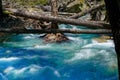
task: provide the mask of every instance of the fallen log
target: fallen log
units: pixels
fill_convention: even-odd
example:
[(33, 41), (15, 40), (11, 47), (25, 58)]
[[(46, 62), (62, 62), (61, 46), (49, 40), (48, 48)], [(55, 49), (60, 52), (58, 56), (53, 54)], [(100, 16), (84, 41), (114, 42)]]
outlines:
[(38, 34), (47, 33), (66, 33), (79, 34), (111, 34), (111, 30), (109, 29), (105, 29), (91, 30), (86, 29), (88, 30), (81, 30), (75, 29), (77, 30), (73, 29), (27, 29), (23, 28), (25, 29), (21, 28), (0, 28), (0, 32), (7, 33), (19, 33), (17, 34), (22, 33), (26, 33), (26, 34), (30, 33), (35, 34), (40, 33)]
[(12, 15), (24, 17), (33, 19), (46, 21), (51, 22), (60, 23), (69, 24), (83, 26), (90, 28), (104, 28), (102, 29), (107, 28), (111, 28), (109, 24), (103, 25), (105, 24), (99, 24), (98, 22), (94, 22), (90, 21), (92, 22), (86, 21), (85, 21), (77, 19), (68, 19), (60, 17), (56, 17), (45, 15), (40, 15), (36, 13), (31, 13), (33, 12), (29, 13), (31, 12), (20, 11), (16, 9), (7, 9), (7, 8), (4, 10), (9, 11), (10, 14)]
[(87, 9), (79, 13), (69, 17), (70, 18), (76, 19), (82, 16), (95, 10), (100, 9), (106, 5), (104, 4), (100, 4), (98, 5), (97, 5), (89, 9)]

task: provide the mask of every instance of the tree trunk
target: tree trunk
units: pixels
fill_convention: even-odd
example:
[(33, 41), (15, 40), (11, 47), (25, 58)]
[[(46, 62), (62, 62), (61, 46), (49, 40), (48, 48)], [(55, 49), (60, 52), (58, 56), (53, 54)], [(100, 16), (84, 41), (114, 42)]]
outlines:
[[(51, 14), (52, 16), (57, 17), (58, 15), (58, 0), (51, 0), (51, 12), (52, 10)], [(58, 24), (54, 22), (52, 22), (51, 27), (53, 29), (58, 29)]]
[(115, 45), (115, 49), (117, 54), (118, 63), (119, 77), (120, 80), (120, 0), (105, 0), (106, 5), (106, 9), (107, 9), (110, 21), (112, 28), (113, 37)]
[[(45, 38), (44, 36), (44, 41), (47, 42), (60, 42), (68, 40), (67, 36), (66, 38), (65, 35), (61, 34), (63, 33), (58, 33), (54, 31), (52, 33), (46, 34)], [(57, 17), (58, 15), (58, 0), (51, 0), (51, 12), (52, 10), (51, 14), (53, 17)], [(58, 23), (55, 21), (54, 20), (51, 24), (51, 29), (58, 29)]]
[(0, 18), (2, 18), (2, 13), (3, 15), (2, 8), (2, 0), (0, 0)]

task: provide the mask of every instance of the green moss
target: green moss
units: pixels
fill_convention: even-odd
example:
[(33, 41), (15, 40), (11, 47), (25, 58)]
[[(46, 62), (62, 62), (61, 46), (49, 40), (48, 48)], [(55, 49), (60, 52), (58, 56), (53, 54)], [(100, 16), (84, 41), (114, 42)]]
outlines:
[(80, 12), (81, 11), (80, 6), (82, 5), (78, 4), (76, 5), (75, 5), (71, 7), (68, 9), (67, 8), (67, 12)]
[(9, 15), (7, 14), (11, 14), (11, 12), (7, 11), (3, 11), (3, 13)]
[(43, 4), (47, 4), (47, 1), (49, 0), (11, 0), (13, 3), (17, 3), (21, 5), (33, 6), (36, 5)]

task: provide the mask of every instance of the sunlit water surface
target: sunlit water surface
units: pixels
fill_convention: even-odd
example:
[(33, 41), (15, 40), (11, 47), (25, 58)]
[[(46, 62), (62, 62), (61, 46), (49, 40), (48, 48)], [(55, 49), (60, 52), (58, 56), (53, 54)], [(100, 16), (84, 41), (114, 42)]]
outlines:
[[(19, 34), (15, 35), (12, 35), (7, 38), (4, 42), (0, 44), (0, 80), (118, 80), (118, 72), (116, 54), (115, 55), (114, 45), (112, 40), (107, 40), (107, 42), (104, 42), (100, 43), (94, 40), (94, 38), (98, 37), (101, 35), (83, 34), (65, 34), (70, 40), (69, 42), (59, 43), (44, 43), (44, 41), (39, 37), (43, 35), (42, 33), (41, 35), (35, 34), (36, 35), (30, 34)], [(63, 29), (69, 26), (61, 25)], [(74, 29), (76, 27), (72, 26), (70, 26)]]

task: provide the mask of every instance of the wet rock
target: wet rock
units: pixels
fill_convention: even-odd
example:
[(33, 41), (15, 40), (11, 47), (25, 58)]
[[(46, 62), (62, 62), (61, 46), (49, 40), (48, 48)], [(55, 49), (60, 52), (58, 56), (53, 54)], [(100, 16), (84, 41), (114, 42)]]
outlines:
[(106, 41), (112, 39), (112, 36), (107, 35), (103, 35), (97, 38), (95, 38), (93, 39), (100, 43), (104, 42), (108, 42)]

